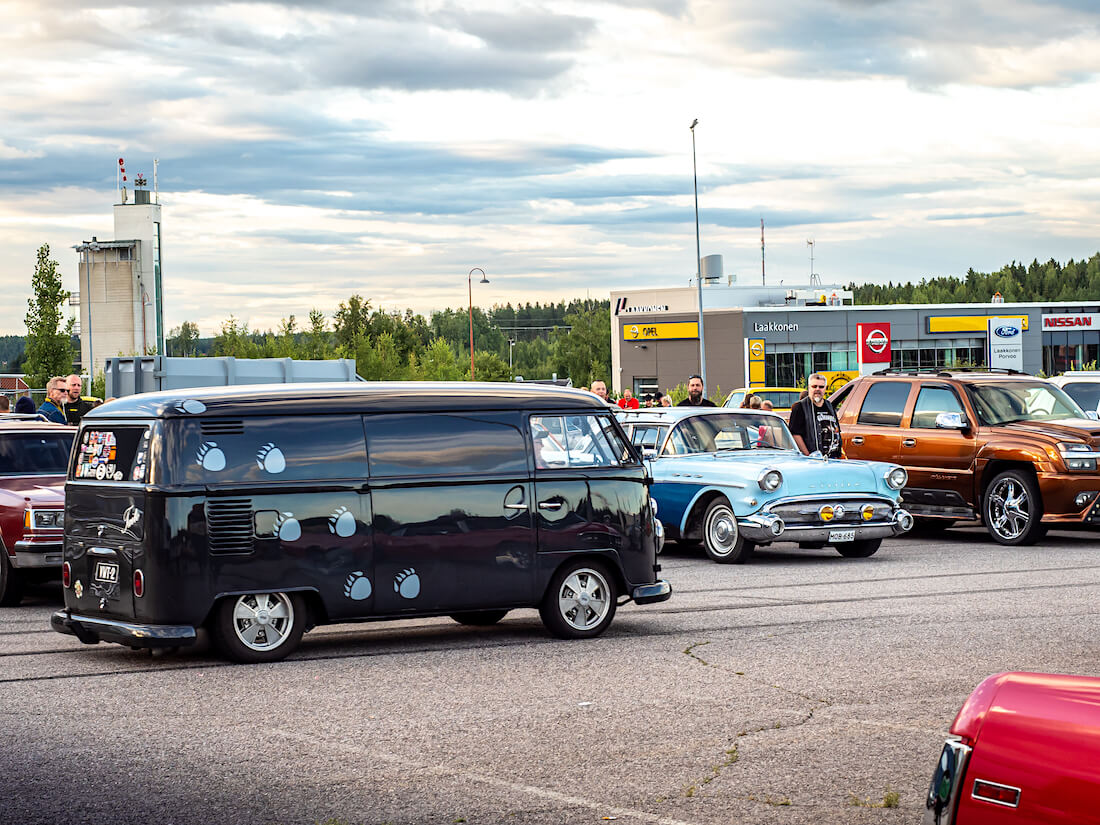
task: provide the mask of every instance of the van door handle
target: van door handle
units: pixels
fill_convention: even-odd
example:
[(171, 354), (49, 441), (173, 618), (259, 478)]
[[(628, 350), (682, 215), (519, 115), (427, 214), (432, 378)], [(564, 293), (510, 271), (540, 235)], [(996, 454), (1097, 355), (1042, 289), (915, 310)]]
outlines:
[(503, 505), (506, 509), (519, 510), (527, 510), (528, 508), (525, 503), (511, 504), (507, 503)]
[(902, 446), (907, 447), (912, 447), (916, 446), (916, 439), (912, 438), (907, 438), (902, 441)]
[(852, 443), (856, 445), (862, 445), (864, 442), (864, 438), (861, 436), (856, 436), (851, 439)]
[(539, 509), (557, 511), (563, 506), (561, 501), (555, 501), (549, 500), (547, 501), (543, 501), (538, 504)]

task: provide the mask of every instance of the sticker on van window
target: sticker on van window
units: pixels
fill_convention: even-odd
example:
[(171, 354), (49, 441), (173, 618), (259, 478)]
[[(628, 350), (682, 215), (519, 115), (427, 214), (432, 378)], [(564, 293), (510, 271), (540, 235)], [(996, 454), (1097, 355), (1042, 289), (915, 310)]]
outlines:
[(216, 442), (202, 442), (199, 448), (196, 455), (197, 460), (203, 469), (215, 472), (221, 471), (226, 465), (226, 460), (223, 451), (218, 447)]
[(344, 592), (347, 597), (354, 600), (364, 600), (370, 597), (372, 590), (370, 580), (366, 577), (362, 571), (354, 571), (347, 576), (344, 588)]
[(268, 442), (259, 449), (256, 456), (257, 464), (260, 468), (270, 473), (275, 474), (281, 473), (286, 467), (286, 463), (285, 458), (281, 450), (272, 442)]
[(98, 480), (115, 479), (116, 475), (121, 475), (117, 469), (117, 443), (116, 434), (112, 431), (86, 431), (83, 435), (75, 474), (76, 478), (94, 478)]

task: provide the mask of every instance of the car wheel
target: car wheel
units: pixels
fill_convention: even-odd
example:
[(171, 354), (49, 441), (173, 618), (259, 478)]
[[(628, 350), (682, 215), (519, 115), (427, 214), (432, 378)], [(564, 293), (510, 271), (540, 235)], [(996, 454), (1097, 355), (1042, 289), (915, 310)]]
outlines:
[(213, 630), (218, 646), (227, 657), (235, 661), (245, 663), (273, 662), (283, 659), (297, 647), (303, 634), (306, 621), (306, 609), (302, 597), (297, 594), (275, 593), (258, 593), (226, 598), (219, 603)]
[(941, 533), (951, 527), (956, 523), (954, 519), (915, 517), (912, 532), (916, 533), (931, 534)]
[(882, 541), (881, 537), (876, 539), (866, 539), (843, 543), (835, 545), (835, 549), (843, 556), (849, 558), (866, 558), (872, 556), (879, 550)]
[(706, 552), (709, 558), (718, 563), (744, 563), (752, 554), (754, 545), (743, 538), (738, 531), (736, 516), (726, 499), (718, 498), (708, 506), (703, 522), (703, 535)]
[(460, 624), (474, 626), (487, 626), (495, 624), (502, 620), (508, 612), (507, 610), (490, 610), (488, 611), (475, 611), (450, 614), (450, 618)]
[(541, 618), (548, 631), (558, 638), (574, 639), (595, 637), (604, 632), (611, 623), (616, 611), (616, 601), (617, 595), (614, 580), (602, 563), (588, 560), (564, 564), (553, 576), (539, 609)]
[(0, 543), (0, 606), (15, 606), (19, 604), (23, 595), (23, 583), (17, 571), (11, 566), (6, 549)]
[(982, 512), (984, 525), (994, 540), (1003, 545), (1013, 546), (1033, 544), (1045, 535), (1046, 529), (1041, 520), (1043, 513), (1042, 500), (1035, 480), (1028, 474), (1019, 470), (1008, 470), (997, 475), (991, 482), (984, 495)]

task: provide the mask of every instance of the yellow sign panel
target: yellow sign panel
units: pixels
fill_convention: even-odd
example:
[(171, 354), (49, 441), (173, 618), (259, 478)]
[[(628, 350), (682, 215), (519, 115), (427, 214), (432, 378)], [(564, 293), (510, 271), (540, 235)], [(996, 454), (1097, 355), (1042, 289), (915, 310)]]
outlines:
[(623, 338), (628, 341), (639, 340), (665, 340), (698, 338), (698, 322), (670, 322), (668, 323), (638, 324), (626, 324), (623, 328)]
[(751, 387), (762, 386), (765, 384), (765, 361), (749, 361), (749, 383)]
[(1001, 315), (991, 316), (981, 315), (979, 316), (933, 316), (927, 318), (928, 326), (928, 333), (986, 333), (989, 317), (999, 317), (1009, 319), (1019, 319), (1021, 323), (1021, 329), (1025, 331), (1028, 329), (1028, 315)]

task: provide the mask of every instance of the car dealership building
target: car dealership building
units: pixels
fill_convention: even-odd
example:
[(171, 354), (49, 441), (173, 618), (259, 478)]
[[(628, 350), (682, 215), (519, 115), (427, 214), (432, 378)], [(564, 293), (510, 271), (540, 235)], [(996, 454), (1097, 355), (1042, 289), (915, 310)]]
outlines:
[[(840, 287), (815, 285), (790, 289), (711, 284), (702, 288), (708, 395), (745, 386), (796, 386), (812, 372), (835, 373), (830, 378), (843, 382), (858, 372), (862, 360), (865, 372), (891, 365), (898, 368), (935, 368), (967, 366), (1012, 366), (1025, 372), (1053, 375), (1096, 362), (1100, 345), (1100, 303), (1058, 302), (868, 306), (852, 305), (852, 293)], [(699, 371), (698, 288), (689, 287), (611, 292), (612, 384), (616, 392), (630, 387), (636, 395), (673, 388)]]

